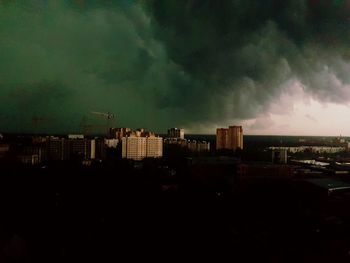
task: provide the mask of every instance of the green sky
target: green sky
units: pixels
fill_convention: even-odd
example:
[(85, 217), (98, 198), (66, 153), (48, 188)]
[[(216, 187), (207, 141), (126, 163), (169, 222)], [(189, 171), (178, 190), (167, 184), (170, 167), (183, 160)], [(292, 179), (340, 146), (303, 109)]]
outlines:
[[(349, 1), (283, 0), (250, 1), (246, 0), (224, 0), (108, 1), (65, 1), (45, 0), (1, 1), (0, 7), (0, 131), (7, 132), (77, 132), (83, 119), (91, 124), (100, 124), (104, 121), (90, 115), (91, 111), (114, 112), (117, 117), (117, 126), (143, 127), (161, 132), (172, 126), (190, 127), (193, 132), (201, 132), (204, 127), (213, 127), (254, 118), (263, 113), (269, 114), (271, 104), (279, 99), (288, 88), (288, 83), (293, 80), (300, 81), (307, 95), (318, 101), (345, 104), (350, 101), (349, 82)], [(33, 125), (33, 117), (47, 119), (38, 125)]]

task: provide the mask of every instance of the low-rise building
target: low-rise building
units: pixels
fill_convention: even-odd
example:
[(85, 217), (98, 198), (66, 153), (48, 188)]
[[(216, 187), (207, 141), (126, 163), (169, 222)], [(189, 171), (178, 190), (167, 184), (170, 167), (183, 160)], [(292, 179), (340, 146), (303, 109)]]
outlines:
[(177, 138), (166, 138), (165, 140), (164, 138), (164, 143), (168, 145), (178, 145), (189, 150), (193, 152), (206, 152), (210, 151), (210, 142), (204, 141), (189, 140)]
[(272, 146), (274, 147), (269, 147), (270, 150), (285, 150), (290, 153), (307, 152), (307, 151), (313, 153), (334, 153), (341, 152), (346, 150), (346, 147), (344, 146), (306, 146), (286, 147), (276, 147)]
[(35, 165), (39, 164), (39, 156), (36, 154), (31, 154), (27, 155), (21, 155), (17, 156), (18, 161), (24, 164), (29, 165)]
[(175, 138), (184, 139), (184, 135), (185, 135), (184, 129), (180, 128), (170, 128), (168, 131), (168, 138)]
[(237, 166), (237, 174), (242, 177), (267, 177), (284, 178), (291, 177), (294, 175), (294, 171), (296, 168), (296, 166), (279, 164), (278, 165), (274, 164), (264, 163), (242, 163)]
[(118, 139), (105, 139), (104, 142), (107, 148), (117, 148), (119, 141)]

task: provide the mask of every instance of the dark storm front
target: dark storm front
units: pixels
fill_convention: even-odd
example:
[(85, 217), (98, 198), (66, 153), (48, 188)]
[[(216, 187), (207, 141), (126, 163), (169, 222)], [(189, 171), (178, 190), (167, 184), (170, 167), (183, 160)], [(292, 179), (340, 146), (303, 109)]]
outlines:
[[(185, 257), (222, 259), (243, 260), (262, 260), (292, 262), (309, 259), (313, 262), (346, 262), (348, 258), (350, 229), (348, 191), (350, 183), (345, 162), (347, 152), (333, 154), (308, 152), (288, 154), (289, 164), (272, 163), (270, 147), (299, 147), (303, 146), (318, 147), (323, 142), (324, 147), (334, 147), (344, 143), (345, 138), (324, 137), (245, 136), (245, 149), (240, 153), (191, 152), (165, 147), (164, 159), (145, 159), (141, 162), (123, 159), (108, 151), (103, 162), (95, 161), (88, 165), (78, 158), (64, 161), (53, 161), (38, 165), (19, 165), (18, 159), (14, 162), (7, 156), (1, 162), (2, 171), (1, 182), (1, 262), (60, 262), (93, 260), (103, 263), (124, 258), (133, 259), (181, 259)], [(296, 163), (308, 158), (324, 159), (329, 165), (323, 168), (313, 163)], [(215, 142), (215, 136), (187, 135), (191, 140)]]
[[(146, 0), (15, 0), (0, 0), (0, 263), (45, 262), (191, 261), (198, 262), (350, 262), (350, 138), (302, 136), (306, 134), (337, 135), (350, 133), (350, 126), (346, 120), (350, 114), (350, 0)], [(301, 136), (255, 136), (246, 134), (297, 134)]]
[[(68, 0), (22, 1), (2, 0), (0, 4), (1, 43), (0, 66), (1, 83), (0, 96), (0, 108), (1, 132), (33, 132), (38, 130), (49, 133), (77, 131), (82, 120), (92, 110), (112, 111), (118, 114), (119, 122), (131, 127), (148, 126), (164, 129), (174, 124), (195, 127), (202, 124), (226, 124), (231, 120), (250, 120), (261, 116), (269, 116), (271, 104), (277, 103), (285, 93), (293, 93), (296, 86), (302, 86), (302, 95), (322, 103), (329, 102), (347, 104), (349, 97), (347, 85), (349, 81), (348, 69), (349, 25), (349, 2), (345, 0), (268, 0), (264, 1), (248, 0), (222, 1), (212, 0), (164, 1), (157, 0), (141, 1)], [(293, 103), (302, 99), (292, 97), (289, 105), (282, 105), (280, 111), (286, 119)], [(307, 134), (319, 132), (320, 128), (328, 134), (336, 133), (314, 124)], [(34, 117), (40, 129), (30, 122)], [(337, 134), (341, 127), (339, 123)], [(282, 130), (287, 135), (288, 130)]]

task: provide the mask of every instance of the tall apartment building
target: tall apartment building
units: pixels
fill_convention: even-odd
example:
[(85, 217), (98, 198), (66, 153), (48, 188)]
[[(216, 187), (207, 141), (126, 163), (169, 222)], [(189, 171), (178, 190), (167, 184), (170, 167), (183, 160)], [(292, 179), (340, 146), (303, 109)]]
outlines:
[(184, 139), (184, 129), (176, 128), (170, 128), (168, 131), (168, 138), (177, 138)]
[(228, 139), (229, 149), (235, 150), (239, 149), (243, 149), (243, 130), (242, 126), (229, 126), (228, 133)]
[(91, 139), (78, 138), (74, 139), (72, 138), (67, 140), (68, 148), (68, 159), (84, 159), (82, 160), (95, 159), (96, 157), (96, 142), (94, 139), (90, 140)]
[(146, 157), (159, 158), (163, 156), (163, 138), (159, 137), (151, 136), (146, 138), (146, 146), (147, 150)]
[(95, 139), (90, 139), (86, 138), (82, 135), (69, 135), (68, 138), (47, 137), (45, 153), (46, 155), (46, 160), (68, 160), (79, 159), (83, 160), (100, 159), (105, 159), (105, 146), (103, 140)]
[(143, 136), (139, 133), (135, 133), (127, 137), (122, 137), (122, 158), (137, 160), (141, 160), (145, 158), (158, 158), (163, 156), (163, 140), (161, 137), (157, 137), (153, 135), (147, 137)]
[(139, 137), (134, 135), (130, 135), (132, 136), (122, 138), (122, 158), (124, 158), (136, 160), (141, 160), (146, 157), (147, 150), (146, 145), (146, 137)]
[(216, 131), (216, 149), (219, 150), (224, 149), (228, 149), (228, 129), (226, 128), (218, 128)]
[(45, 159), (50, 160), (57, 161), (62, 160), (66, 160), (67, 158), (67, 148), (66, 143), (64, 138), (52, 137), (48, 137), (46, 143), (46, 155), (47, 155)]
[(238, 149), (243, 149), (243, 130), (242, 126), (229, 126), (229, 128), (218, 128), (216, 132), (216, 149), (218, 150), (227, 149), (236, 151)]

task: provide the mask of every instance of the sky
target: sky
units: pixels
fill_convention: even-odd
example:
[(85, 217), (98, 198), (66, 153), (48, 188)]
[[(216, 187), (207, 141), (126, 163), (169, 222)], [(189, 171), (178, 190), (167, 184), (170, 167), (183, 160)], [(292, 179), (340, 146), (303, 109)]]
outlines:
[(91, 111), (110, 112), (115, 114), (114, 126), (136, 128), (141, 127), (161, 133), (170, 127), (184, 127), (187, 133), (215, 133), (215, 128), (242, 124), (246, 134), (321, 135), (350, 136), (350, 125), (347, 121), (350, 111), (350, 0), (181, 0), (17, 0), (0, 0), (0, 132), (45, 132), (60, 133), (81, 132), (84, 125), (104, 126), (106, 121)]

